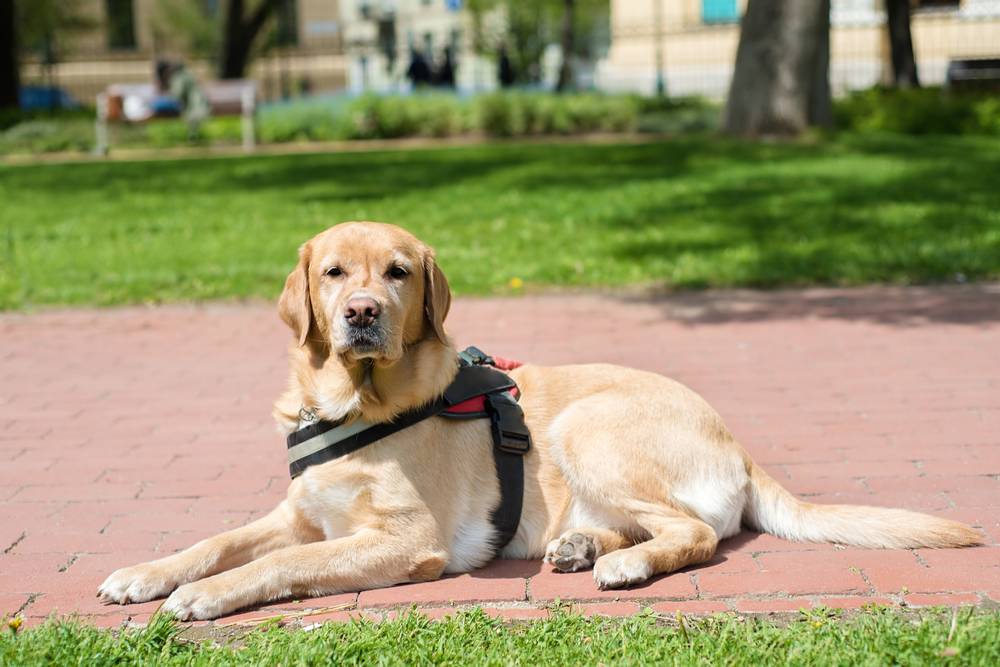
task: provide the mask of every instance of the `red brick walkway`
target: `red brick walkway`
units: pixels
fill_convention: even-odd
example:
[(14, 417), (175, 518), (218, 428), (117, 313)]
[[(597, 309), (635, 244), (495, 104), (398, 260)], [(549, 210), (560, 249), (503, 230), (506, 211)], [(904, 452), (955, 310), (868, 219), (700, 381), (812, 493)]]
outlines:
[[(1000, 286), (954, 288), (699, 294), (651, 300), (593, 296), (535, 297), (516, 300), (458, 300), (449, 324), (460, 345), (473, 343), (502, 355), (546, 364), (603, 360), (659, 371), (692, 386), (714, 405), (756, 459), (794, 491), (820, 502), (855, 502), (906, 507), (969, 521), (983, 529), (991, 546), (969, 550), (876, 552), (802, 544), (746, 533), (724, 543), (716, 560), (628, 591), (598, 592), (588, 573), (556, 574), (537, 562), (502, 562), (476, 573), (435, 582), (278, 605), (238, 616), (243, 619), (274, 615), (276, 609), (352, 608), (357, 613), (381, 615), (414, 602), (438, 614), (454, 605), (480, 603), (496, 613), (524, 617), (541, 615), (554, 600), (573, 601), (583, 610), (625, 615), (647, 605), (662, 611), (779, 611), (819, 605), (853, 607), (868, 601), (915, 605), (1000, 602)], [(77, 311), (0, 315), (0, 615), (19, 610), (31, 621), (53, 613), (81, 612), (103, 626), (148, 618), (156, 604), (106, 608), (93, 597), (96, 587), (112, 569), (171, 552), (260, 515), (277, 502), (287, 484), (283, 445), (269, 418), (270, 404), (284, 383), (284, 349), (288, 336), (270, 306), (255, 305)]]

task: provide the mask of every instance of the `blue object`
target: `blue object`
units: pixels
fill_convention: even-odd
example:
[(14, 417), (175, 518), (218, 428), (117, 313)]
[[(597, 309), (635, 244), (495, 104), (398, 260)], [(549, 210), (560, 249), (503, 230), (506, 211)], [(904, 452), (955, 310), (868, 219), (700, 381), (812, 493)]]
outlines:
[(150, 103), (150, 109), (155, 117), (164, 117), (179, 116), (182, 111), (182, 107), (178, 100), (170, 96), (162, 95), (157, 95)]
[(462, 10), (463, 0), (445, 0), (445, 4), (447, 9), (454, 12)]
[(737, 0), (702, 0), (702, 13), (703, 23), (709, 24), (728, 23), (734, 23), (739, 21), (739, 13), (737, 5)]
[(19, 93), (19, 100), (20, 108), (25, 111), (80, 108), (80, 104), (64, 90), (58, 87), (36, 86), (21, 86)]

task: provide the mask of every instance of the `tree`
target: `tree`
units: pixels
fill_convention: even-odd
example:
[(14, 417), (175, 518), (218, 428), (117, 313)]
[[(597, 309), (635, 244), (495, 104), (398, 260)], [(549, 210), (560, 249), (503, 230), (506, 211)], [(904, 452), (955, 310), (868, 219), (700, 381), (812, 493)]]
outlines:
[(911, 11), (910, 0), (886, 0), (887, 18), (894, 86), (898, 88), (915, 88), (920, 86), (917, 67), (914, 55), (911, 33)]
[(15, 109), (19, 107), (19, 92), (20, 84), (17, 30), (16, 26), (14, 0), (0, 0), (0, 110), (7, 109)]
[[(30, 53), (35, 55), (41, 63), (48, 87), (56, 87), (54, 66), (62, 59), (70, 48), (75, 36), (92, 31), (99, 24), (86, 10), (82, 0), (23, 0), (19, 2), (15, 1), (9, 4), (15, 5), (16, 41), (20, 53)], [(54, 95), (50, 97), (50, 104), (57, 104), (57, 99)], [(14, 48), (5, 41), (5, 46), (0, 48)]]
[(832, 122), (832, 108), (829, 76), (830, 0), (749, 0), (746, 13), (742, 21), (735, 67), (725, 114), (725, 128), (728, 133), (743, 136), (778, 135), (796, 135), (810, 126), (829, 126)]
[(222, 24), (218, 11), (212, 11), (209, 4), (203, 0), (159, 0), (153, 25), (154, 43), (158, 45), (180, 46), (187, 54), (201, 58), (206, 58), (218, 63), (221, 46)]
[[(556, 87), (562, 91), (574, 83), (573, 58), (592, 59), (599, 44), (608, 34), (609, 0), (541, 0), (530, 2), (519, 0), (466, 0), (472, 27), (473, 50), (478, 53), (505, 54), (516, 82), (522, 84), (538, 84), (542, 79), (542, 58), (548, 45), (560, 42), (563, 53)], [(486, 20), (491, 17), (501, 17), (500, 21)]]
[(575, 0), (564, 0), (561, 34), (561, 42), (562, 59), (556, 86), (556, 91), (564, 91), (572, 87), (574, 83), (573, 78), (572, 60), (575, 54), (574, 48), (575, 36)]
[(223, 39), (219, 70), (220, 79), (237, 79), (243, 77), (249, 63), (255, 41), (268, 21), (282, 5), (283, 0), (258, 0), (255, 8), (248, 13), (244, 0), (229, 0), (223, 27)]

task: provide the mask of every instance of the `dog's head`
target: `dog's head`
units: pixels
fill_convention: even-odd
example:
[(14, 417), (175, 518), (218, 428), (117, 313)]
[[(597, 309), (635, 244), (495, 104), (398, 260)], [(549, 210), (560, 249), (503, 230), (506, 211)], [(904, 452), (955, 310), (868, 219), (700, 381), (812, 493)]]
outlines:
[(406, 346), (429, 337), (447, 342), (443, 325), (451, 300), (448, 283), (435, 261), (433, 250), (406, 231), (393, 225), (364, 222), (350, 222), (335, 226), (319, 234), (299, 248), (299, 263), (288, 277), (279, 302), (279, 314), (293, 331), (300, 345), (313, 344), (325, 346), (349, 362), (371, 359), (380, 366), (392, 365), (401, 358)]

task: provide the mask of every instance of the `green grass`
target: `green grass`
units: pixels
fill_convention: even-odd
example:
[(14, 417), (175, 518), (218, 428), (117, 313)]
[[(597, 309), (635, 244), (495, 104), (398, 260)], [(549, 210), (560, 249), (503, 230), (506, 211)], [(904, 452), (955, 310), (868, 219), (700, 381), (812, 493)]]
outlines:
[(6, 631), (0, 641), (0, 665), (210, 665), (249, 664), (259, 665), (362, 664), (403, 665), (595, 665), (600, 664), (755, 665), (993, 665), (1000, 664), (1000, 613), (995, 611), (923, 612), (918, 615), (875, 609), (843, 620), (825, 611), (811, 612), (784, 626), (730, 615), (667, 624), (649, 614), (626, 620), (591, 619), (560, 613), (550, 619), (508, 626), (478, 611), (464, 612), (439, 623), (414, 614), (383, 624), (364, 622), (322, 625), (310, 632), (290, 631), (272, 626), (253, 631), (233, 641), (194, 641), (178, 636), (178, 627), (160, 618), (145, 629), (116, 634), (66, 622), (55, 622), (15, 635)]
[(1000, 138), (846, 135), (812, 144), (750, 144), (702, 136), (641, 145), (495, 145), (454, 149), (145, 162), (120, 162), (0, 167), (0, 309), (53, 304), (108, 304), (276, 296), (303, 240), (339, 220), (370, 219), (402, 224), (435, 246), (455, 290), (461, 294), (505, 292), (512, 277), (534, 287), (652, 285), (675, 288), (929, 282), (1000, 278)]

